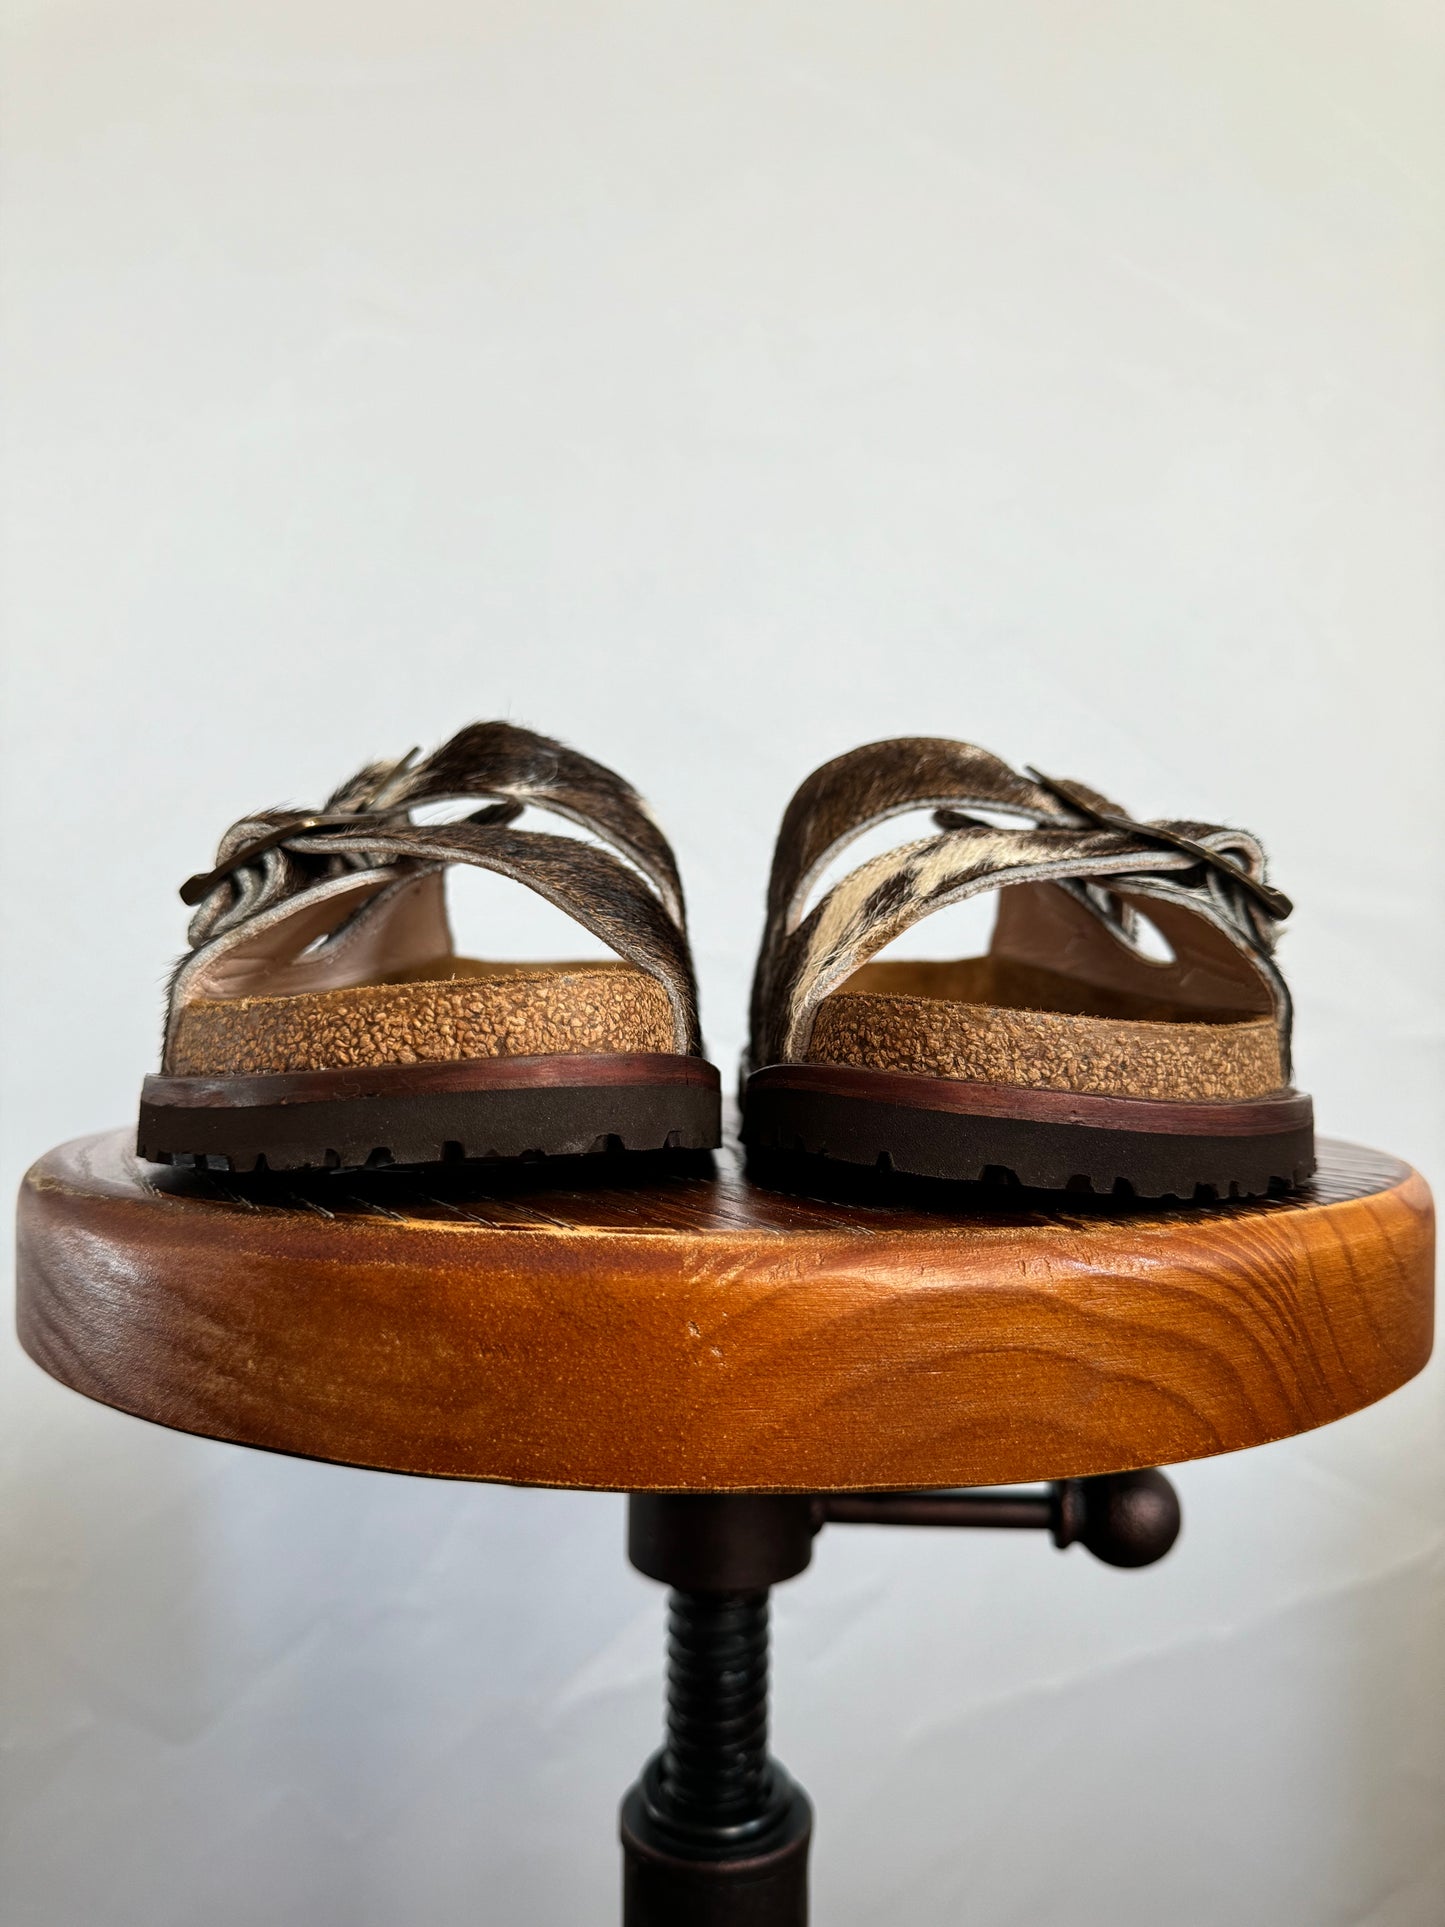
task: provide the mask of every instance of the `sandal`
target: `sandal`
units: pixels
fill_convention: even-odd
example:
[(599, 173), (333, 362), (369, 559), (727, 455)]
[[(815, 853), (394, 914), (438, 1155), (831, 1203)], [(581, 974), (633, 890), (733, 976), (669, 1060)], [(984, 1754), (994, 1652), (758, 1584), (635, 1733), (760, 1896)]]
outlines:
[[(1244, 1196), (1303, 1182), (1314, 1169), (1312, 1102), (1290, 1086), (1290, 996), (1272, 957), (1278, 925), (1292, 907), (1267, 881), (1262, 847), (1249, 833), (1191, 822), (1139, 822), (1086, 786), (1015, 771), (982, 749), (945, 739), (907, 738), (865, 746), (825, 764), (802, 784), (784, 815), (771, 872), (766, 926), (755, 978), (743, 1139), (754, 1152), (801, 1152), (933, 1178), (1001, 1180), (1044, 1189), (1195, 1198)], [(980, 892), (1000, 892), (989, 954), (958, 962), (870, 961), (885, 945), (928, 914)], [(929, 808), (940, 833), (865, 861), (804, 914), (820, 874), (853, 839), (890, 817)], [(1140, 946), (1150, 936), (1173, 956), (1162, 960)], [(998, 828), (974, 812), (1015, 820)]]
[[(549, 739), (499, 721), (468, 726), (427, 759), (370, 764), (334, 793), (320, 811), (266, 810), (236, 822), (221, 841), (215, 867), (183, 885), (192, 947), (172, 979), (161, 1073), (144, 1080), (137, 1154), (152, 1161), (246, 1171), (583, 1154), (613, 1150), (714, 1148), (720, 1141), (718, 1071), (702, 1057), (694, 974), (674, 853), (636, 792), (613, 771)], [(618, 960), (575, 963), (485, 963), (455, 956), (447, 917), (443, 873), (453, 864), (471, 864), (525, 884), (605, 942)], [(610, 847), (511, 827), (527, 805), (571, 819)], [(415, 823), (413, 808), (461, 799), (487, 799), (462, 821)]]

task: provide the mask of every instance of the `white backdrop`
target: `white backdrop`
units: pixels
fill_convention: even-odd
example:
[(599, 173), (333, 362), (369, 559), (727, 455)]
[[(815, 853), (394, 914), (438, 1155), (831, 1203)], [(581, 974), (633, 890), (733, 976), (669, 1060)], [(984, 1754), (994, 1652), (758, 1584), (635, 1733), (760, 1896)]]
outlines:
[[(902, 730), (956, 734), (1102, 785), (1139, 810), (1257, 826), (1299, 908), (1282, 953), (1300, 998), (1300, 1065), (1324, 1125), (1445, 1173), (1442, 845), (1442, 13), (1428, 0), (957, 0), (481, 0), (11, 1), (6, 77), (7, 691), (5, 1182), (53, 1140), (130, 1117), (184, 921), (173, 891), (245, 807), (317, 797), (358, 762), (502, 713), (569, 737), (642, 785), (677, 843), (692, 901), (712, 1054), (732, 1062), (776, 818), (802, 773), (853, 742)], [(623, 1565), (621, 1499), (430, 1484), (297, 1462), (169, 1434), (89, 1405), (46, 1380), (5, 1348), (5, 1927), (572, 1927), (613, 1917), (613, 1804), (659, 1732), (661, 1594)], [(819, 1926), (1436, 1927), (1445, 1914), (1442, 1379), (1436, 1370), (1368, 1414), (1295, 1442), (1182, 1470), (1187, 1537), (1159, 1570), (1123, 1576), (1025, 1539), (836, 1532), (778, 1601), (777, 1750), (816, 1796)], [(499, 897), (500, 946), (532, 937)]]

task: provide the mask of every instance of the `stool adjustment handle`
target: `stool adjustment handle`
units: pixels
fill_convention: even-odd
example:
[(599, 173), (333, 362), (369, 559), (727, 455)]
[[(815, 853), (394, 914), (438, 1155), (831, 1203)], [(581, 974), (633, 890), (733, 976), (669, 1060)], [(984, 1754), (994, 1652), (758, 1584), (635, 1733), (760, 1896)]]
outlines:
[(831, 1523), (931, 1527), (1047, 1530), (1060, 1550), (1078, 1542), (1107, 1565), (1136, 1569), (1165, 1557), (1179, 1536), (1182, 1518), (1178, 1494), (1161, 1470), (1149, 1469), (1110, 1475), (1055, 1481), (1038, 1493), (990, 1488), (956, 1491), (850, 1493), (823, 1495), (812, 1502), (816, 1526)]

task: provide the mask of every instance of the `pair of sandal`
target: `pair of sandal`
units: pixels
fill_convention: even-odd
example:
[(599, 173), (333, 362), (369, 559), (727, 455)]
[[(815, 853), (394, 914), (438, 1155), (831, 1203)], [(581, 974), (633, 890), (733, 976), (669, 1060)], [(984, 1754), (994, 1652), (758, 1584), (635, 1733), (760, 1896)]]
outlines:
[[(743, 1141), (757, 1153), (804, 1153), (931, 1178), (1000, 1180), (1044, 1189), (1197, 1198), (1251, 1195), (1304, 1181), (1315, 1167), (1310, 1098), (1290, 1088), (1290, 997), (1271, 954), (1289, 901), (1268, 884), (1261, 845), (1245, 832), (1191, 822), (1137, 822), (1094, 789), (1012, 769), (985, 751), (949, 739), (905, 738), (863, 746), (815, 770), (787, 806), (774, 855), (743, 1086)], [(639, 794), (612, 770), (544, 736), (495, 721), (466, 727), (428, 758), (367, 765), (311, 814), (277, 808), (240, 819), (222, 838), (213, 869), (186, 882), (191, 947), (171, 982), (162, 1071), (144, 1081), (137, 1150), (147, 1160), (247, 1172), (715, 1147), (721, 1142), (719, 1072), (704, 1058), (681, 882), (671, 848)], [(604, 942), (617, 961), (525, 964), (477, 962), (454, 954), (442, 878), (451, 865), (471, 864), (526, 884)], [(872, 961), (885, 946), (929, 913), (987, 890), (999, 893), (989, 953), (959, 962)], [(935, 832), (863, 863), (808, 907), (824, 871), (865, 830), (911, 811), (934, 811)], [(516, 828), (527, 808), (565, 817), (597, 841)], [(481, 804), (455, 821), (416, 821), (414, 811), (462, 802)], [(1150, 923), (1173, 956), (1149, 954), (1140, 939)]]

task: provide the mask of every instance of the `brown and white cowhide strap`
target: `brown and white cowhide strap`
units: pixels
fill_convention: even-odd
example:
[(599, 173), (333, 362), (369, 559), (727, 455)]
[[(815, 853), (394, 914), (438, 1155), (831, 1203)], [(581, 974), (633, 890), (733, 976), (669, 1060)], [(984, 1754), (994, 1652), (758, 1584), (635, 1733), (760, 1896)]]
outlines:
[[(416, 914), (419, 880), (464, 863), (510, 877), (532, 889), (663, 984), (673, 1008), (678, 1051), (700, 1051), (697, 997), (681, 884), (672, 850), (640, 796), (617, 773), (551, 739), (504, 722), (471, 724), (429, 757), (368, 765), (336, 790), (318, 812), (263, 810), (237, 821), (220, 841), (215, 868), (182, 886), (183, 899), (197, 907), (188, 932), (192, 948), (171, 982), (171, 1010), (227, 981), (245, 981), (248, 959), (283, 966), (317, 943), (350, 944), (359, 958), (367, 945), (351, 939), (354, 922), (376, 927), (394, 913)], [(528, 804), (572, 820), (611, 847), (510, 827)], [(459, 822), (415, 823), (410, 812), (420, 806), (478, 797), (488, 802)], [(434, 909), (430, 929), (445, 928)]]
[[(905, 738), (866, 746), (825, 765), (806, 780), (786, 811), (774, 860), (765, 933), (754, 984), (751, 1065), (800, 1061), (806, 1053), (818, 1004), (860, 966), (924, 916), (983, 892), (1017, 886), (1052, 886), (1084, 910), (1102, 942), (1140, 955), (1135, 899), (1180, 906), (1222, 934), (1261, 985), (1277, 1020), (1286, 1065), (1291, 1021), (1289, 993), (1271, 958), (1278, 926), (1291, 907), (1267, 882), (1264, 849), (1248, 832), (1189, 821), (1136, 822), (1096, 790), (1033, 774), (1021, 775), (984, 750), (947, 739)], [(829, 863), (856, 838), (885, 819), (919, 809), (934, 809), (942, 832), (872, 858), (844, 878), (809, 912), (808, 893)], [(972, 817), (974, 811), (1022, 819), (1020, 827), (1001, 827)], [(1209, 967), (1218, 974), (1220, 945), (1209, 945)], [(1178, 919), (1171, 919), (1171, 941), (1181, 932)]]

